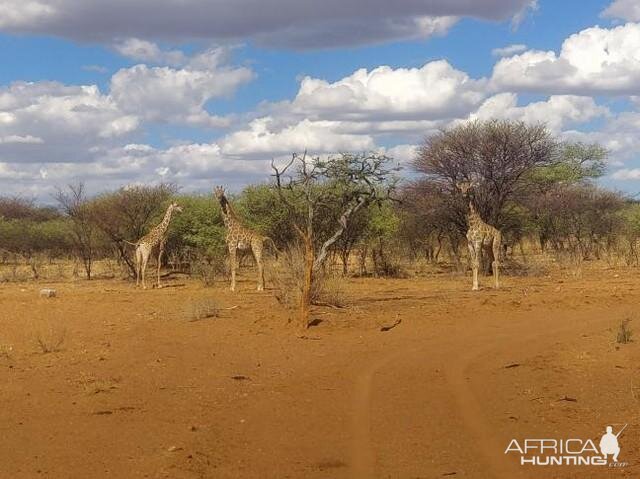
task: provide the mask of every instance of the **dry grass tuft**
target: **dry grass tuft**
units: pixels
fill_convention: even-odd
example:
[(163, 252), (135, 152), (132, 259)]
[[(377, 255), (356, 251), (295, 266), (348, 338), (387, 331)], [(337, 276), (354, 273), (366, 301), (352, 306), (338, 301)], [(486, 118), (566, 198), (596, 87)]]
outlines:
[[(264, 269), (267, 281), (273, 285), (276, 299), (287, 308), (293, 309), (299, 307), (304, 281), (304, 262), (302, 249), (298, 247), (292, 247), (280, 254), (278, 260), (275, 260)], [(347, 303), (344, 291), (344, 279), (342, 275), (328, 271), (320, 271), (315, 274), (312, 286), (311, 297), (312, 304), (336, 307), (345, 307)]]
[(312, 299), (312, 303), (318, 305), (325, 305), (333, 307), (342, 308), (347, 306), (347, 299), (344, 291), (345, 289), (345, 278), (341, 275), (334, 273), (325, 272), (318, 275), (320, 277), (316, 279)]
[(630, 320), (626, 319), (620, 322), (616, 337), (616, 342), (619, 344), (626, 344), (632, 342), (632, 331), (629, 326)]
[(0, 346), (0, 359), (12, 360), (13, 358), (12, 354), (13, 352), (13, 347), (9, 345), (3, 344), (1, 345)]
[(205, 286), (212, 286), (216, 280), (227, 275), (228, 267), (225, 256), (221, 254), (222, 255), (210, 256), (201, 256), (192, 261), (190, 266), (192, 275), (200, 279)]
[(64, 328), (50, 326), (46, 329), (38, 332), (36, 336), (36, 342), (42, 354), (45, 354), (59, 352), (63, 350), (63, 346), (66, 340), (67, 334), (67, 330)]

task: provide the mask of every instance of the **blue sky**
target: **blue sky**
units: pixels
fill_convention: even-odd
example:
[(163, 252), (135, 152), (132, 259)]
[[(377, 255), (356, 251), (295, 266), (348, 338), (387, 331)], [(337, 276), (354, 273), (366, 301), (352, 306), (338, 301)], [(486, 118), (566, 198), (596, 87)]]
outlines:
[(533, 122), (546, 121), (554, 134), (563, 139), (601, 143), (610, 150), (610, 166), (604, 184), (632, 193), (640, 191), (640, 111), (640, 8), (634, 0), (547, 1), (543, 0), (403, 0), (391, 4), (383, 0), (329, 0), (323, 3), (297, 0), (184, 0), (179, 9), (169, 0), (112, 1), (109, 6), (97, 0), (5, 0), (8, 9), (0, 12), (0, 174), (0, 186), (5, 192), (46, 198), (58, 186), (83, 179), (94, 192), (131, 183), (176, 182), (187, 190), (208, 190), (212, 181), (234, 188), (269, 177), (268, 161), (307, 148), (319, 154), (348, 150), (381, 149), (405, 163), (425, 135), (470, 119), (506, 118)]

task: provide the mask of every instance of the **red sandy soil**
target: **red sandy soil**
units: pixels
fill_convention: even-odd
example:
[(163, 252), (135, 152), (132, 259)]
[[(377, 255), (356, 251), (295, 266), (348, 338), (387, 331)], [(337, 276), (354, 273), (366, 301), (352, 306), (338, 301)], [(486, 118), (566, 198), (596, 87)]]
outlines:
[[(43, 284), (0, 284), (0, 478), (9, 478), (467, 478), (587, 478), (640, 476), (640, 340), (619, 346), (614, 339), (620, 321), (630, 317), (632, 329), (639, 329), (640, 271), (601, 269), (576, 280), (560, 277), (504, 278), (504, 289), (469, 292), (470, 277), (443, 275), (414, 279), (350, 279), (346, 291), (348, 308), (316, 308), (312, 316), (319, 321), (302, 339), (287, 319), (291, 314), (278, 304), (269, 290), (259, 294), (247, 274), (234, 294), (222, 283), (207, 289), (195, 282), (171, 283), (166, 288), (142, 291), (121, 280)], [(587, 466), (522, 467), (516, 455), (503, 453), (512, 438), (592, 438), (597, 444), (607, 424), (617, 429), (629, 423), (620, 439), (622, 468)], [(223, 309), (217, 318), (192, 321), (193, 305), (212, 299)], [(38, 291), (45, 286), (57, 288), (57, 298), (39, 298)], [(44, 353), (37, 339), (59, 351)], [(388, 332), (379, 329), (402, 321)]]

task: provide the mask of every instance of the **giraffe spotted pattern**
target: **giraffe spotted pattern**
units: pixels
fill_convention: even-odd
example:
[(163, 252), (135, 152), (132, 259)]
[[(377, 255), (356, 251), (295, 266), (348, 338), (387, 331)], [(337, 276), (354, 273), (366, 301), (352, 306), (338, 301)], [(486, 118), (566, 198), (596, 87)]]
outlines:
[(471, 195), (474, 185), (468, 181), (457, 185), (462, 194), (469, 200), (469, 210), (467, 215), (468, 229), (466, 236), (468, 243), (471, 265), (473, 274), (472, 287), (474, 291), (479, 289), (478, 280), (478, 274), (480, 263), (484, 248), (491, 247), (493, 254), (492, 270), (495, 284), (495, 288), (499, 288), (499, 261), (501, 249), (502, 238), (501, 233), (498, 229), (482, 220), (476, 209)]
[(162, 221), (136, 243), (135, 257), (136, 267), (136, 287), (141, 283), (144, 290), (146, 289), (145, 276), (146, 267), (153, 248), (158, 247), (157, 278), (157, 287), (160, 288), (160, 274), (161, 260), (164, 250), (168, 229), (172, 216), (173, 212), (181, 212), (182, 208), (176, 203), (171, 203), (167, 209)]
[(264, 281), (263, 256), (264, 242), (268, 238), (244, 226), (237, 216), (226, 196), (223, 188), (219, 186), (215, 188), (214, 193), (220, 204), (224, 223), (227, 230), (226, 238), (226, 242), (230, 257), (231, 283), (230, 289), (235, 292), (236, 282), (237, 258), (237, 251), (251, 251), (255, 260), (258, 272), (258, 278), (257, 291), (264, 291)]

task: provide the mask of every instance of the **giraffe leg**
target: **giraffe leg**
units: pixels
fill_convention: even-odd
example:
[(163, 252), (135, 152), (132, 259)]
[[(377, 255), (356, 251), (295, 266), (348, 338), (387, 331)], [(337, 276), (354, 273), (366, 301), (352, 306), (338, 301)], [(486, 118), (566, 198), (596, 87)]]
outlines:
[(140, 286), (139, 285), (141, 273), (141, 267), (142, 257), (140, 249), (140, 246), (137, 246), (135, 252), (135, 265), (136, 283), (136, 287)]
[(476, 291), (479, 289), (478, 282), (478, 272), (480, 264), (479, 260), (479, 256), (482, 245), (482, 241), (469, 241), (468, 244), (471, 262), (473, 279), (472, 286), (472, 291)]
[(494, 279), (495, 288), (498, 289), (499, 287), (499, 265), (501, 246), (501, 237), (498, 235), (493, 237), (493, 252), (494, 260), (492, 264), (492, 268)]
[(157, 265), (157, 288), (161, 288), (160, 279), (161, 262), (163, 253), (164, 253), (164, 246), (162, 243), (159, 248), (158, 260)]
[(150, 255), (150, 251), (149, 250), (145, 248), (142, 252), (141, 276), (142, 285), (143, 289), (147, 289), (145, 281), (145, 276), (148, 260)]
[(231, 291), (235, 291), (236, 281), (237, 254), (236, 247), (229, 247), (229, 256), (231, 275), (231, 285), (230, 287)]
[(252, 245), (252, 250), (256, 264), (258, 273), (258, 278), (257, 291), (264, 291), (264, 274), (262, 258), (262, 241), (255, 241)]

